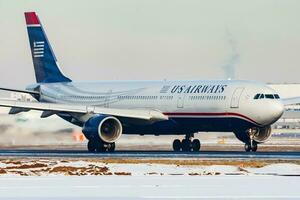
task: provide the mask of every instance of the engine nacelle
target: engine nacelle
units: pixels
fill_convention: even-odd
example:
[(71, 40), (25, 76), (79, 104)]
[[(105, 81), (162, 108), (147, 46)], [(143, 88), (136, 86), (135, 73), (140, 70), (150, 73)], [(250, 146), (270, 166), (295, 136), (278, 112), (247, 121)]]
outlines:
[(271, 136), (272, 131), (270, 126), (265, 126), (267, 127), (259, 128), (255, 131), (257, 131), (254, 135), (253, 140), (259, 143), (262, 143), (267, 141)]
[(86, 138), (91, 139), (99, 138), (103, 141), (108, 143), (112, 143), (118, 140), (122, 134), (122, 125), (120, 121), (116, 118), (112, 116), (98, 115), (96, 115), (87, 120), (84, 125), (82, 130), (86, 137)]

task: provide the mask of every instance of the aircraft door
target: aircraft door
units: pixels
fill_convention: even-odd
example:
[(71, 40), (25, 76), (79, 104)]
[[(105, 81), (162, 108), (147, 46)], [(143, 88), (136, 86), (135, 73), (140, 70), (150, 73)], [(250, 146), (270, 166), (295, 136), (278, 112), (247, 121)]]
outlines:
[(177, 100), (177, 108), (183, 108), (184, 106), (184, 96), (179, 96)]
[(230, 107), (233, 108), (239, 108), (239, 103), (241, 95), (244, 89), (243, 87), (238, 87), (240, 88), (236, 88), (232, 96)]

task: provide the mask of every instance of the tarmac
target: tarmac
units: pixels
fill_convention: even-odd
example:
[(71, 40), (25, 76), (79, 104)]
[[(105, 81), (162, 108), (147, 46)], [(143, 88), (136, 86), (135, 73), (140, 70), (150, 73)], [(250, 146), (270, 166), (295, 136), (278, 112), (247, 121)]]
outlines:
[(46, 150), (42, 149), (34, 150), (19, 149), (15, 150), (7, 149), (8, 150), (2, 149), (0, 152), (0, 157), (35, 157), (50, 158), (54, 157), (69, 158), (135, 158), (140, 159), (147, 158), (151, 158), (155, 159), (164, 158), (185, 159), (183, 158), (200, 159), (224, 159), (233, 160), (240, 159), (263, 160), (300, 160), (300, 152), (298, 151), (289, 152), (279, 151), (265, 151), (255, 152), (233, 151), (211, 151), (189, 152), (158, 151), (121, 151), (98, 153), (91, 153), (84, 150)]

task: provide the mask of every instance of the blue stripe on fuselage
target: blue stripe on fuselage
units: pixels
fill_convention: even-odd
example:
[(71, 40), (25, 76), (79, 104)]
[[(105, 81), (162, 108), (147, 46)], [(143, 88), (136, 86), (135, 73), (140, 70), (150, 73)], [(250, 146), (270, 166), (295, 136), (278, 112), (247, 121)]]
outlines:
[(128, 125), (124, 126), (123, 134), (150, 134), (148, 135), (160, 134), (164, 135), (181, 134), (194, 133), (203, 131), (208, 132), (233, 132), (236, 130), (245, 130), (249, 128), (254, 126), (254, 124), (242, 119), (233, 117), (225, 117), (211, 118), (213, 117), (205, 118), (195, 118), (178, 117), (172, 118), (166, 121), (157, 122), (153, 124), (149, 125)]

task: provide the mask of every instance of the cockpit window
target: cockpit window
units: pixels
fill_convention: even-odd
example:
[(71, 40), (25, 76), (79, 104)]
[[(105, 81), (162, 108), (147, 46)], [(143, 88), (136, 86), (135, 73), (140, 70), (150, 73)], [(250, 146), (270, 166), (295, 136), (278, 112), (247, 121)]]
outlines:
[(274, 94), (275, 99), (280, 99), (280, 96), (278, 94)]
[(254, 99), (258, 99), (260, 95), (261, 94), (256, 94), (254, 97)]
[(265, 99), (263, 98), (270, 99), (280, 99), (280, 96), (277, 94), (264, 94), (258, 93), (260, 94), (256, 94), (254, 97), (254, 99)]
[(265, 98), (270, 99), (274, 99), (274, 95), (272, 94), (267, 94), (266, 93)]

